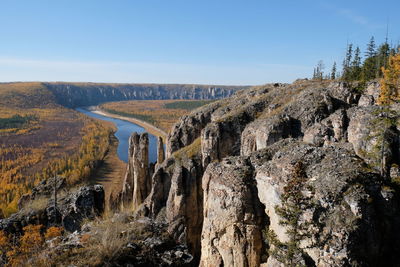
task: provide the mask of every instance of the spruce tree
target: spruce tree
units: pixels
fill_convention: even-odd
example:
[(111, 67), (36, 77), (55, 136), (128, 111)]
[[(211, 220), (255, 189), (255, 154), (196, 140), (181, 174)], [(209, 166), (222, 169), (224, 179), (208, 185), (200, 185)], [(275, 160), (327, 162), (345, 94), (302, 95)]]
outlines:
[(387, 66), (388, 61), (390, 53), (390, 47), (388, 43), (386, 42), (385, 42), (378, 48), (376, 64), (376, 77), (380, 77), (379, 78), (383, 76), (382, 72), (382, 68), (386, 68)]
[(347, 47), (346, 54), (345, 58), (343, 62), (343, 74), (342, 78), (346, 81), (349, 81), (351, 78), (351, 74), (350, 65), (352, 60), (353, 46), (354, 45), (350, 44)]
[(376, 47), (374, 37), (372, 36), (369, 43), (368, 43), (366, 52), (365, 53), (365, 57), (367, 58), (374, 57), (376, 54)]
[(365, 82), (376, 78), (378, 65), (377, 64), (377, 57), (376, 46), (375, 41), (373, 36), (372, 36), (369, 43), (367, 44), (367, 48), (365, 53), (365, 57), (366, 57), (363, 64), (361, 74), (361, 79)]
[(359, 80), (361, 77), (361, 58), (360, 53), (361, 53), (359, 48), (358, 46), (355, 50), (353, 60), (351, 64), (351, 67), (350, 80)]
[(336, 74), (337, 70), (336, 62), (334, 62), (332, 68), (331, 73), (331, 77), (329, 77), (333, 80), (337, 79), (336, 78)]

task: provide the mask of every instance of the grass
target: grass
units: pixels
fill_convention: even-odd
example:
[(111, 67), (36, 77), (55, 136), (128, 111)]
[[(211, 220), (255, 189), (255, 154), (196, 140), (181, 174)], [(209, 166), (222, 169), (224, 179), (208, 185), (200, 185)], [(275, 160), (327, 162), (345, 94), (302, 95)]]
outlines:
[(51, 252), (43, 250), (43, 254), (46, 255), (49, 266), (121, 266), (117, 264), (120, 260), (131, 261), (128, 257), (133, 251), (126, 247), (129, 244), (140, 247), (139, 252), (142, 258), (151, 257), (151, 252), (147, 251), (145, 246), (142, 242), (148, 238), (156, 236), (164, 240), (170, 239), (168, 235), (164, 230), (160, 233), (160, 229), (146, 221), (134, 221), (129, 213), (121, 213), (116, 216), (105, 218), (99, 218), (94, 221), (88, 222), (89, 231), (82, 234), (78, 237), (81, 247), (62, 250), (62, 252), (58, 251)]
[(185, 158), (193, 158), (196, 156), (200, 155), (201, 151), (201, 138), (199, 137), (193, 141), (192, 144), (188, 145), (189, 146), (184, 147), (177, 151), (173, 153), (173, 155), (176, 159), (181, 160)]
[(164, 104), (164, 107), (168, 109), (180, 109), (189, 110), (187, 111), (193, 110), (207, 104), (209, 104), (215, 101), (216, 100), (195, 100), (191, 101), (178, 101), (167, 103)]

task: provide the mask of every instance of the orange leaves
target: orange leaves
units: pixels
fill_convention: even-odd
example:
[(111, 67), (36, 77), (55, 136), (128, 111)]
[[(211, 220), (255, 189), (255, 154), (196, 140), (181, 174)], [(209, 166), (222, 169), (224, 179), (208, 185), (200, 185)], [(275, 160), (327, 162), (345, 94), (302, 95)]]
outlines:
[(388, 105), (394, 101), (399, 100), (400, 92), (400, 53), (390, 56), (388, 66), (387, 68), (381, 68), (384, 76), (381, 80), (381, 89), (379, 99), (379, 104), (384, 105)]
[(5, 253), (8, 249), (9, 251), (10, 245), (11, 247), (10, 241), (8, 236), (4, 231), (0, 231), (0, 253)]
[(57, 227), (53, 226), (49, 228), (48, 228), (44, 236), (46, 240), (48, 240), (52, 239), (56, 237), (62, 236), (63, 232), (63, 228), (61, 227)]
[(29, 253), (33, 251), (37, 251), (43, 244), (44, 242), (44, 238), (41, 233), (41, 229), (44, 227), (41, 225), (29, 225), (23, 228), (24, 232), (24, 234), (20, 239), (20, 250), (24, 253)]
[(46, 240), (50, 240), (63, 234), (63, 228), (59, 227), (51, 227), (43, 234), (43, 225), (29, 225), (23, 228), (24, 234), (18, 238), (14, 236), (15, 244), (11, 244), (10, 240), (11, 238), (4, 233), (5, 232), (0, 231), (0, 251), (5, 256), (6, 262), (5, 266), (24, 266), (28, 264), (28, 260), (33, 258), (42, 250), (46, 248)]

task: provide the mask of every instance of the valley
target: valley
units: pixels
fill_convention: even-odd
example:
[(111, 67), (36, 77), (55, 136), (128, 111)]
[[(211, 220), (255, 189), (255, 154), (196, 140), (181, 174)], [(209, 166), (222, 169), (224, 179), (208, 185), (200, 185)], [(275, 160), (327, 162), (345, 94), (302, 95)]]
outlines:
[[(81, 90), (79, 95), (86, 91), (88, 95), (97, 90), (106, 94), (95, 100), (87, 100), (89, 104), (105, 101), (115, 100), (116, 98), (108, 93), (116, 87), (120, 90), (137, 90), (136, 86), (128, 85), (128, 89), (120, 89), (124, 87), (120, 85), (99, 84), (90, 86), (75, 84), (50, 85), (45, 83), (36, 82), (32, 83), (0, 83), (0, 185), (0, 216), (8, 216), (18, 210), (18, 200), (25, 194), (30, 193), (32, 188), (40, 182), (51, 177), (56, 173), (65, 176), (69, 184), (73, 185), (87, 182), (96, 170), (102, 165), (105, 158), (115, 157), (108, 154), (116, 152), (111, 148), (117, 144), (109, 145), (115, 133), (118, 137), (122, 133), (124, 142), (119, 145), (117, 150), (120, 157), (126, 162), (128, 148), (127, 144), (131, 131), (145, 131), (135, 126), (126, 133), (118, 132), (113, 124), (104, 123), (104, 120), (94, 120), (68, 107), (64, 106), (65, 102), (61, 101), (67, 92), (59, 92), (57, 88), (71, 87), (75, 90)], [(166, 133), (150, 125), (145, 126), (149, 132), (166, 137)], [(156, 140), (152, 138), (152, 152), (151, 160), (156, 161)], [(167, 120), (169, 127), (179, 117), (175, 114)], [(213, 98), (212, 94), (207, 95), (210, 90), (205, 87), (203, 96)], [(108, 174), (106, 180), (123, 178)], [(196, 89), (194, 96), (202, 95), (203, 89)], [(189, 110), (179, 110), (178, 115), (186, 114)], [(150, 85), (155, 88), (163, 88), (163, 85)], [(118, 163), (115, 165), (118, 172), (122, 165)], [(121, 107), (130, 107), (128, 101)], [(194, 86), (187, 86), (188, 90), (193, 90)], [(238, 88), (229, 89), (224, 87), (229, 92)], [(134, 119), (126, 117), (121, 119), (129, 120)], [(135, 92), (129, 98), (135, 98)], [(107, 172), (113, 173), (114, 169)], [(185, 96), (191, 96), (188, 92)]]

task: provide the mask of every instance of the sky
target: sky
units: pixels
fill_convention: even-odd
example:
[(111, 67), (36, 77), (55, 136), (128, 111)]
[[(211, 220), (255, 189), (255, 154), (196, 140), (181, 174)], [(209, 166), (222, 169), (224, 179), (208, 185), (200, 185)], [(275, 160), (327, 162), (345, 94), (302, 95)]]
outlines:
[(317, 62), (323, 60), (328, 72), (335, 60), (341, 64), (347, 43), (358, 44), (363, 52), (372, 35), (378, 43), (384, 42), (388, 27), (389, 41), (396, 45), (400, 39), (400, 1), (396, 0), (291, 0), (271, 1), (263, 0), (72, 0), (0, 0), (0, 82), (19, 81), (48, 81), (146, 83), (189, 83), (204, 84), (253, 85), (274, 82), (291, 82), (298, 78), (310, 77)]

